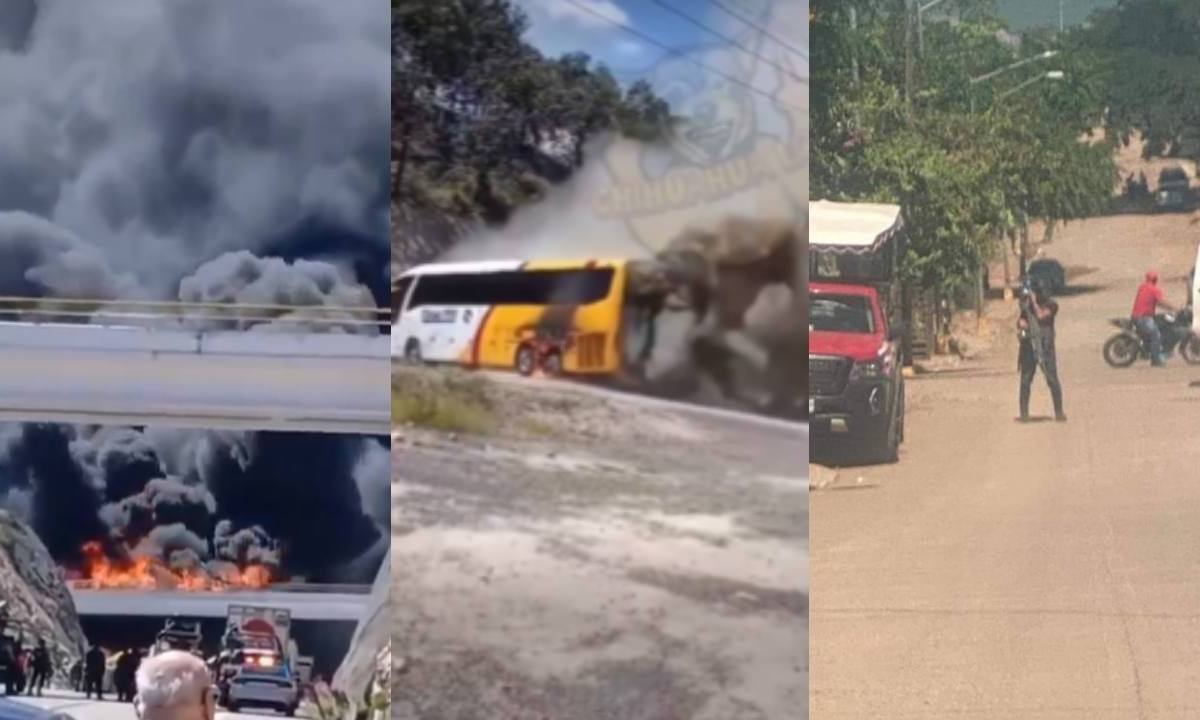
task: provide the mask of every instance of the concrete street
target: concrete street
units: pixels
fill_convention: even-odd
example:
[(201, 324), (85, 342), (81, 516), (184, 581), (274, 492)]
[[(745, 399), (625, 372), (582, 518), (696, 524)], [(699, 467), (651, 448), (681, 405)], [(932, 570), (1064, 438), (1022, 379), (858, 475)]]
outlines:
[[(1169, 301), (1182, 303), (1200, 232), (1189, 215), (1104, 217), (1062, 228), (1046, 252), (1067, 266), (1073, 290), (1059, 300), (1058, 351), (1069, 423), (1017, 424), (1016, 346), (1008, 325), (989, 358), (966, 371), (910, 380), (907, 442), (899, 465), (842, 469), (834, 483), (812, 495), (812, 716), (816, 718), (1056, 718), (1200, 718), (1200, 387), (1200, 367), (1187, 367), (1178, 356), (1163, 370), (1141, 363), (1125, 371), (1107, 367), (1100, 348), (1113, 331), (1108, 318), (1128, 315), (1145, 269), (1158, 267)], [(1033, 413), (1047, 418), (1052, 412), (1048, 392), (1040, 376), (1033, 389)]]

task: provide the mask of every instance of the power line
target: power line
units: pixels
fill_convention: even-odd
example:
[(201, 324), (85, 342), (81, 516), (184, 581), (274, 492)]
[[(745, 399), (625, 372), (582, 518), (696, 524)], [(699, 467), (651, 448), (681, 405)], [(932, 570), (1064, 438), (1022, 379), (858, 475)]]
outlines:
[(807, 50), (803, 50), (784, 41), (776, 35), (772, 33), (764, 27), (748, 20), (745, 16), (732, 10), (720, 0), (708, 0), (709, 3), (747, 26), (761, 33), (765, 36), (771, 39), (779, 45), (808, 60), (809, 54)]
[(704, 30), (714, 36), (786, 74), (796, 79), (801, 79), (793, 70), (765, 57), (751, 49), (746, 47), (733, 38), (696, 19), (690, 15), (670, 5), (662, 0), (650, 0), (655, 4), (680, 17), (689, 23)]
[(801, 113), (807, 112), (799, 107), (783, 101), (776, 97), (734, 76), (696, 59), (685, 53), (670, 47), (639, 31), (627, 25), (596, 11), (577, 0), (565, 0), (571, 5), (587, 13), (627, 32), (673, 56), (681, 58), (767, 99)]

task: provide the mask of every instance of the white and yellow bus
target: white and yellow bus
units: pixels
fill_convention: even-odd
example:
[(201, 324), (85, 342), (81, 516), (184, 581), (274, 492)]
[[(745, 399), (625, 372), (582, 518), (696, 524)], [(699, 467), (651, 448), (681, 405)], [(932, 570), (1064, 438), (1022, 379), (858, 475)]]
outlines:
[(393, 353), (413, 362), (451, 363), (480, 368), (512, 368), (527, 376), (540, 370), (548, 374), (614, 375), (623, 368), (624, 331), (637, 329), (625, 320), (629, 262), (621, 260), (587, 260), (524, 262), (516, 260), (433, 264), (416, 267), (402, 274), (393, 289)]

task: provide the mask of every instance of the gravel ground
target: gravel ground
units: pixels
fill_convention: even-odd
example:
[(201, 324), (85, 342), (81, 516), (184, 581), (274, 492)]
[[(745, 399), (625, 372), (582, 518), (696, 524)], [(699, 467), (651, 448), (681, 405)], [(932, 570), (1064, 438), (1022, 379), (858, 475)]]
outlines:
[[(585, 392), (558, 382), (484, 383), (487, 406), (500, 422), (477, 434), (434, 432), (412, 426), (398, 428), (393, 443), (393, 607), (397, 658), (393, 716), (399, 720), (539, 719), (554, 720), (779, 720), (808, 717), (808, 509), (807, 430), (639, 401), (639, 397)], [(429, 382), (428, 371), (405, 370), (397, 389)]]

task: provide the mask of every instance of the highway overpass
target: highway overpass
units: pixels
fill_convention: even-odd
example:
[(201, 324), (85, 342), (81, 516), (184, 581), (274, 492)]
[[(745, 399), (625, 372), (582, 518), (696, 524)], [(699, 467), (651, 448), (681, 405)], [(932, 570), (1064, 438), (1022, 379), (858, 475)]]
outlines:
[(344, 621), (357, 622), (363, 618), (371, 599), (367, 586), (363, 592), (351, 593), (321, 592), (240, 591), (199, 592), (119, 590), (115, 589), (94, 590), (70, 589), (78, 614), (83, 617), (106, 616), (130, 616), (167, 617), (175, 615), (198, 618), (225, 618), (229, 604), (258, 605), (288, 608), (295, 620)]
[[(388, 335), (320, 332), (322, 322), (344, 330), (348, 324), (387, 326), (386, 310), (354, 309), (369, 319), (348, 321), (343, 317), (311, 317), (312, 308), (281, 309), (274, 306), (191, 306), (175, 303), (144, 303), (152, 308), (125, 305), (106, 314), (89, 307), (88, 311), (16, 312), (0, 314), (20, 320), (0, 322), (0, 421), (34, 421), (97, 424), (169, 425), (221, 429), (283, 430), (386, 435), (390, 426), (390, 348)], [(187, 323), (214, 326), (236, 324), (197, 320), (197, 313), (227, 313), (239, 311), (238, 322), (245, 322), (245, 312), (311, 314), (293, 328), (277, 318), (270, 331), (233, 329), (190, 331)], [(0, 311), (16, 302), (20, 299), (0, 298)], [(89, 325), (72, 316), (86, 315)]]

